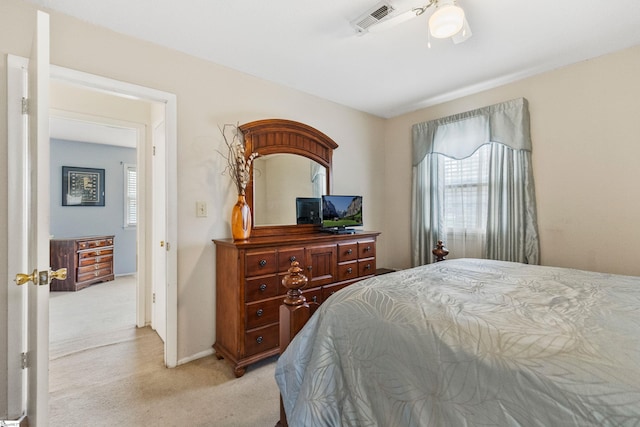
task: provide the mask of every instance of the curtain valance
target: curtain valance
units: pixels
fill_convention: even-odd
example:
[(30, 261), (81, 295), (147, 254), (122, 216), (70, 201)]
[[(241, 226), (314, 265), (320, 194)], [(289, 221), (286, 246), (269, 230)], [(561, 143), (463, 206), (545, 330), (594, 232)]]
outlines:
[(528, 106), (528, 102), (524, 97), (442, 118), (413, 125), (413, 156), (412, 160), (413, 166), (418, 165), (428, 153), (436, 153), (457, 159), (462, 159), (470, 156), (481, 146), (490, 142), (498, 142), (517, 150), (531, 151), (530, 128)]

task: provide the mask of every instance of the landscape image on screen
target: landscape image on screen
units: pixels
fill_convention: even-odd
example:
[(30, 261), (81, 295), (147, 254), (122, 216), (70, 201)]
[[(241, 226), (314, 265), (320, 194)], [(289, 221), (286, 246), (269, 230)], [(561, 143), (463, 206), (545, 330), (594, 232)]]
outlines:
[(322, 227), (327, 228), (357, 226), (362, 225), (362, 196), (322, 196)]

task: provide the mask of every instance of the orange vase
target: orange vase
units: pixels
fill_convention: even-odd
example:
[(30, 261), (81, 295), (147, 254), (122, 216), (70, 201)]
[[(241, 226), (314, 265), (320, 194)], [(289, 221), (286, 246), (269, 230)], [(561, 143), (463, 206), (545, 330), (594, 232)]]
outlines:
[(251, 233), (252, 224), (251, 211), (249, 206), (246, 202), (245, 195), (239, 193), (237, 201), (233, 208), (231, 222), (233, 240), (245, 240), (249, 238)]

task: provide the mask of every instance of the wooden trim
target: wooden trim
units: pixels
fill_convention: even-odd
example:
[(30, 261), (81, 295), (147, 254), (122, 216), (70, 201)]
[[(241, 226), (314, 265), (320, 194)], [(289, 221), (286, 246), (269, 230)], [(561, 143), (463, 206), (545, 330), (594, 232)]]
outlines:
[[(330, 195), (332, 187), (332, 155), (334, 149), (338, 148), (338, 144), (325, 134), (310, 126), (299, 122), (282, 119), (265, 119), (244, 124), (238, 127), (244, 136), (245, 144), (245, 152), (249, 155), (255, 152), (264, 155), (279, 153), (287, 153), (300, 155), (315, 161), (327, 169), (326, 187)], [(252, 236), (273, 236), (287, 234), (307, 234), (319, 230), (319, 226), (309, 225), (283, 225), (279, 226), (255, 226), (252, 230)], [(253, 175), (245, 189), (246, 199), (254, 216)]]

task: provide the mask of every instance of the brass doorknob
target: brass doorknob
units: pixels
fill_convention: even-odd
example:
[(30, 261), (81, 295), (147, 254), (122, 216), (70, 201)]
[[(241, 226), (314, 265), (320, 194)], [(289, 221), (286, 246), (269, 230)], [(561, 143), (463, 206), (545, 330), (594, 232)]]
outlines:
[(51, 271), (50, 276), (50, 280), (56, 279), (59, 280), (65, 280), (67, 277), (67, 268), (61, 268), (55, 271)]
[(22, 285), (30, 281), (37, 285), (38, 281), (38, 274), (37, 269), (30, 274), (24, 274), (20, 273), (16, 275), (15, 281), (17, 285)]

